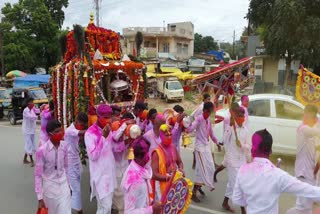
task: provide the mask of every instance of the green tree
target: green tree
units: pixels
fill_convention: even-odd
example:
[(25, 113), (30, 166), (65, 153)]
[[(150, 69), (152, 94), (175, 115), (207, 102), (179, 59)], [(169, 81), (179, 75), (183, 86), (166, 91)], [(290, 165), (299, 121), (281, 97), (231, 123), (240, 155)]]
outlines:
[(291, 68), (291, 62), (295, 59), (299, 59), (311, 66), (315, 66), (319, 65), (320, 53), (320, 5), (320, 1), (318, 0), (313, 1), (305, 0), (251, 0), (247, 17), (250, 21), (251, 27), (256, 29), (264, 43), (267, 53), (276, 58), (285, 57), (286, 61), (286, 67), (284, 88), (287, 88), (289, 75)]
[(2, 25), (4, 37), (4, 63), (7, 71), (14, 69), (18, 69), (30, 72), (32, 72), (35, 67), (44, 67), (47, 69), (57, 63), (59, 59), (59, 44), (58, 40), (59, 32), (59, 26), (51, 16), (43, 0), (21, 0), (17, 3), (12, 5), (8, 3), (1, 10), (4, 16), (2, 19)]
[(139, 59), (141, 51), (141, 46), (143, 42), (143, 36), (142, 32), (138, 31), (136, 34), (135, 39), (137, 51), (137, 56)]
[(200, 53), (207, 52), (211, 50), (218, 50), (218, 46), (216, 42), (215, 42), (213, 37), (211, 36), (204, 36), (204, 38), (201, 34), (195, 33), (194, 38), (194, 52), (196, 53)]
[(69, 4), (68, 1), (69, 0), (44, 0), (46, 6), (52, 18), (56, 23), (58, 26), (60, 30), (62, 26), (64, 21), (65, 17), (64, 11), (62, 9), (64, 8), (62, 7), (67, 8)]

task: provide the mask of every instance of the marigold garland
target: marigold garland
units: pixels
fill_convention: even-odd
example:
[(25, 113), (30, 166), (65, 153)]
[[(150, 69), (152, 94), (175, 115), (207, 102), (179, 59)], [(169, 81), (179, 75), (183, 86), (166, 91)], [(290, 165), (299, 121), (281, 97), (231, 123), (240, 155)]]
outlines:
[[(74, 37), (74, 31), (70, 31), (67, 35), (66, 46), (67, 50), (64, 56), (63, 62), (56, 66), (52, 71), (52, 93), (54, 102), (57, 107), (55, 111), (56, 118), (62, 122), (64, 126), (71, 124), (77, 114), (81, 111), (86, 112), (89, 105), (94, 105), (102, 101), (107, 102), (104, 97), (103, 93), (100, 91), (97, 97), (97, 85), (102, 79), (104, 75), (115, 73), (122, 70), (130, 80), (133, 96), (132, 100), (124, 103), (133, 103), (134, 100), (143, 100), (145, 88), (142, 79), (142, 74), (141, 70), (144, 66), (143, 64), (129, 61), (121, 61), (122, 56), (120, 44), (120, 38), (119, 34), (111, 30), (98, 27), (91, 23), (85, 29), (85, 52), (83, 57), (78, 56), (76, 44)], [(97, 60), (93, 59), (94, 55), (98, 49), (103, 56), (104, 60)]]

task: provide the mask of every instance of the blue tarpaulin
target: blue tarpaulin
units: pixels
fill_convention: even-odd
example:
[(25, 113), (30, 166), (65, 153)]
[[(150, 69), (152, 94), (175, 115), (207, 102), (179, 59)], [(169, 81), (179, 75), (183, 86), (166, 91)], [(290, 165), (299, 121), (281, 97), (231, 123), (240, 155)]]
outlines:
[(224, 52), (223, 51), (219, 51), (211, 50), (213, 51), (209, 51), (207, 54), (216, 56), (216, 57), (219, 61), (224, 60)]
[(15, 78), (14, 83), (14, 88), (34, 87), (39, 87), (40, 84), (47, 84), (49, 83), (50, 75), (26, 75), (28, 76)]

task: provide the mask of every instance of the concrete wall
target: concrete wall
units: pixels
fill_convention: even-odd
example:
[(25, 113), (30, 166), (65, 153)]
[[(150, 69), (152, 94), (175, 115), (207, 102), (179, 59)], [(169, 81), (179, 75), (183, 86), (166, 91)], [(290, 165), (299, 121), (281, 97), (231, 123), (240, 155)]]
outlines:
[(263, 60), (263, 73), (262, 77), (265, 82), (272, 82), (276, 87), (278, 84), (278, 60), (276, 60), (271, 57), (264, 57)]

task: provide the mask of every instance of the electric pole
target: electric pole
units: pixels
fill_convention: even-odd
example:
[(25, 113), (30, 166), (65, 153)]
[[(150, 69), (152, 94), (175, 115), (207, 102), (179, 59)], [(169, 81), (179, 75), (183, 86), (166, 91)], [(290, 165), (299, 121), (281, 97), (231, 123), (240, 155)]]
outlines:
[(100, 27), (100, 8), (101, 0), (94, 0), (95, 4), (96, 14), (96, 26)]
[(3, 75), (4, 77), (4, 60), (3, 45), (3, 32), (0, 28), (0, 54), (1, 66), (0, 81), (1, 82), (2, 80)]
[(235, 31), (234, 29), (233, 36), (233, 45), (232, 54), (234, 58), (235, 56)]

